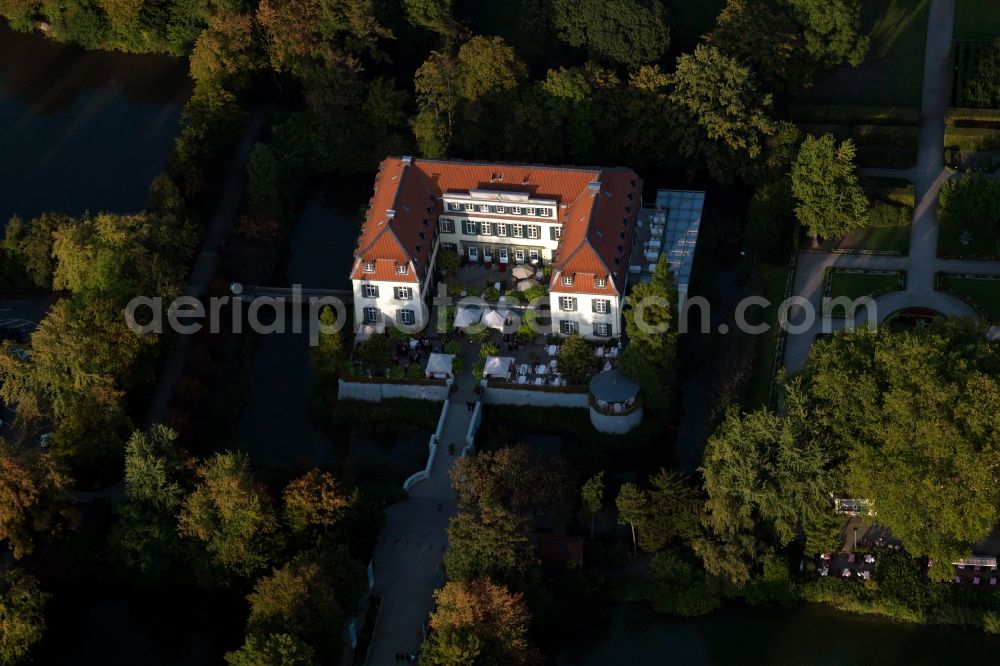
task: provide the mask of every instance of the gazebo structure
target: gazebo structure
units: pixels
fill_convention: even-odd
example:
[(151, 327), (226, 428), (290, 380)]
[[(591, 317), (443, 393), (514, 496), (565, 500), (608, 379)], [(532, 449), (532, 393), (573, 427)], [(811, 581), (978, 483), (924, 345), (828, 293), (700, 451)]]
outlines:
[(428, 378), (447, 379), (453, 377), (453, 366), (454, 354), (432, 353), (428, 356), (428, 361), (425, 370), (425, 376)]
[(642, 406), (638, 396), (639, 386), (636, 382), (622, 375), (614, 368), (594, 375), (589, 385), (590, 398), (590, 415), (592, 423), (598, 431), (615, 434), (623, 434), (633, 429), (641, 423), (643, 415)]
[(485, 360), (483, 372), (483, 378), (495, 377), (503, 379), (505, 381), (509, 381), (514, 358), (508, 357), (488, 356)]

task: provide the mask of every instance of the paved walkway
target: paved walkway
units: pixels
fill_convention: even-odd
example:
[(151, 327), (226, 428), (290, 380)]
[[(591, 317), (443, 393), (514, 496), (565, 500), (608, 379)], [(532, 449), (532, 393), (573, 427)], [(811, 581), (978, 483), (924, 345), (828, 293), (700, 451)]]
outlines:
[[(410, 487), (409, 498), (390, 507), (385, 511), (385, 525), (380, 534), (373, 560), (375, 583), (373, 594), (382, 597), (382, 605), (367, 663), (374, 666), (396, 664), (395, 654), (416, 654), (423, 637), (423, 626), (432, 608), (432, 592), (445, 582), (441, 564), (447, 545), (447, 528), (449, 520), (458, 511), (455, 494), (447, 475), (454, 460), (461, 455), (473, 413), (467, 407), (468, 402), (477, 400), (471, 375), (467, 371), (455, 379), (459, 390), (451, 396), (450, 405), (430, 476)], [(455, 442), (455, 455), (448, 454), (449, 442)], [(465, 368), (471, 368), (472, 360), (466, 359)]]
[[(978, 274), (1000, 274), (1000, 261), (948, 260), (937, 257), (938, 226), (937, 221), (938, 194), (941, 184), (956, 174), (943, 166), (944, 123), (951, 97), (951, 47), (954, 13), (954, 0), (931, 0), (926, 43), (917, 164), (909, 169), (864, 169), (864, 173), (870, 176), (904, 178), (915, 184), (917, 203), (912, 224), (909, 256), (899, 257), (838, 254), (805, 250), (800, 252), (793, 290), (794, 295), (807, 299), (817, 313), (821, 312), (821, 303), (826, 267), (907, 271), (907, 290), (883, 295), (876, 299), (879, 321), (897, 310), (908, 307), (929, 307), (947, 316), (975, 317), (975, 311), (962, 299), (934, 290), (934, 276), (939, 271)], [(802, 368), (817, 334), (822, 331), (822, 318), (817, 316), (812, 326), (804, 332), (789, 331), (785, 349), (784, 365), (791, 373)], [(803, 321), (804, 309), (797, 306), (790, 309), (789, 320), (793, 325)], [(844, 328), (844, 320), (833, 320), (830, 330)]]

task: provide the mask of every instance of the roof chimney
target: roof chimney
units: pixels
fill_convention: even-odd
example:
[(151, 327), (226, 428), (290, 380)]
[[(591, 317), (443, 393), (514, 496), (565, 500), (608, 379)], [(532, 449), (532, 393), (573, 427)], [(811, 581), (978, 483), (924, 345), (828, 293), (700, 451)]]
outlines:
[(587, 185), (587, 187), (592, 196), (596, 196), (600, 191), (601, 187), (601, 183), (598, 181), (590, 181)]
[(401, 159), (401, 163), (405, 166), (408, 166), (412, 164), (412, 156), (407, 155), (403, 155)]

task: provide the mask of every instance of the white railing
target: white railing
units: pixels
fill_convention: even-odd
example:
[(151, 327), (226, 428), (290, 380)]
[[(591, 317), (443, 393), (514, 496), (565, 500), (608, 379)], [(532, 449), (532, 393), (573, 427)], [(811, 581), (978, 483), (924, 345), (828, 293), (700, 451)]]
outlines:
[(413, 485), (418, 482), (427, 479), (430, 475), (432, 470), (437, 448), (440, 441), (445, 420), (448, 412), (450, 401), (445, 398), (436, 431), (430, 437), (428, 448), (428, 458), (424, 469), (413, 474), (404, 481), (403, 489), (408, 492)]

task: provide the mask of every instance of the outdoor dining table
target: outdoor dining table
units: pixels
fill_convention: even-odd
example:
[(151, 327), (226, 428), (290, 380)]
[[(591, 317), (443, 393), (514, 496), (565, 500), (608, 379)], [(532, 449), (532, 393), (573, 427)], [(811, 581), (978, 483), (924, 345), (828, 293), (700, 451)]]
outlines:
[(518, 385), (519, 384), (526, 384), (527, 382), (527, 378), (525, 374), (520, 374), (517, 380)]
[(537, 377), (535, 381), (535, 384), (538, 385), (544, 385), (544, 379), (540, 377)]
[(521, 364), (519, 368), (519, 373), (522, 375), (526, 375), (530, 372), (530, 368), (528, 364)]
[(544, 364), (539, 364), (536, 369), (536, 374), (540, 375), (544, 375), (547, 374), (548, 370), (548, 366)]

